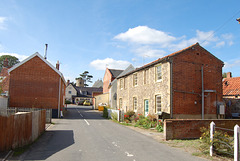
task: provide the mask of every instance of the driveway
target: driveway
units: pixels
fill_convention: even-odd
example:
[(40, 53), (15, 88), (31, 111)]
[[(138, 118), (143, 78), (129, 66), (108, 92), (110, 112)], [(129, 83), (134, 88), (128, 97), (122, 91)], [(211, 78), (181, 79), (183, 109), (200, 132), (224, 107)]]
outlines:
[[(64, 161), (68, 160), (85, 161), (159, 161), (180, 161), (205, 160), (191, 155), (179, 149), (176, 149), (160, 143), (149, 137), (124, 126), (102, 118), (101, 113), (93, 110), (89, 107), (79, 106), (70, 106), (67, 113), (63, 119), (53, 119), (54, 124), (50, 126), (40, 139), (33, 144), (30, 149), (18, 158), (20, 160), (57, 160)], [(13, 160), (17, 158), (12, 158)]]

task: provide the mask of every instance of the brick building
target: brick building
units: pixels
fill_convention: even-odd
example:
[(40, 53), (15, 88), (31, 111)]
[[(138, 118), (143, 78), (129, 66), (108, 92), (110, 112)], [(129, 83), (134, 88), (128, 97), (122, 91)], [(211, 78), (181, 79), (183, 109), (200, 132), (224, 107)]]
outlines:
[(116, 78), (117, 78), (118, 75), (124, 71), (122, 70), (110, 69), (106, 68), (106, 69), (103, 80), (103, 93), (107, 93), (109, 92), (109, 88), (108, 88), (111, 82)]
[(217, 58), (197, 43), (184, 49), (156, 60), (122, 76), (117, 78), (118, 85), (117, 89), (118, 103), (118, 107), (126, 111), (131, 110), (146, 115), (150, 114), (159, 115), (165, 118), (193, 118), (191, 119), (203, 118), (208, 119), (217, 118), (217, 109), (219, 104), (222, 103), (222, 72), (223, 62)]
[(60, 110), (64, 107), (65, 103), (65, 91), (66, 83), (64, 78), (62, 74), (59, 70), (59, 63), (56, 64), (56, 68), (52, 65), (38, 53), (36, 53), (9, 69), (10, 78), (9, 91), (9, 107), (26, 108), (37, 108), (52, 109), (53, 117), (59, 117)]

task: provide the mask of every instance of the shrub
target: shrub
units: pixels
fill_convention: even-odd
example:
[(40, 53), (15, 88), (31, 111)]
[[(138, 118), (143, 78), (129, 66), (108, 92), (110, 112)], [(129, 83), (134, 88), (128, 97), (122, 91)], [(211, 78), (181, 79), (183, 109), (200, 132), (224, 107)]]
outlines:
[[(228, 134), (227, 132), (224, 132), (220, 130), (218, 130), (214, 132), (213, 145), (214, 148), (216, 153), (218, 154), (222, 154), (227, 155), (227, 153), (233, 153), (233, 142), (231, 138)], [(200, 138), (201, 142), (201, 147), (200, 145), (201, 150), (205, 153), (207, 153), (209, 152), (209, 148), (212, 143), (210, 139), (210, 130), (204, 127), (203, 127), (199, 129), (202, 133)]]
[(71, 101), (67, 100), (65, 100), (65, 104), (71, 104)]
[(163, 126), (159, 124), (156, 126), (156, 130), (160, 132), (163, 132)]
[(104, 107), (103, 113), (103, 117), (106, 118), (108, 118), (108, 107)]
[(135, 112), (133, 111), (127, 111), (125, 115), (124, 116), (125, 121), (132, 122), (132, 121), (134, 118), (133, 119)]
[(116, 121), (118, 120), (118, 116), (117, 113), (113, 112), (111, 114), (112, 119)]

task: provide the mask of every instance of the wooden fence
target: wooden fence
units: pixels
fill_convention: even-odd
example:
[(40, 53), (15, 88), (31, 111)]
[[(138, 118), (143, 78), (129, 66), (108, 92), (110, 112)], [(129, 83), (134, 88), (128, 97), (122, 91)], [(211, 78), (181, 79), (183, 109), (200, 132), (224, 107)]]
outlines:
[(46, 110), (38, 110), (40, 111), (26, 112), (20, 112), (13, 115), (7, 116), (1, 116), (0, 114), (0, 151), (6, 151), (12, 149), (18, 148), (31, 143), (32, 142), (36, 139), (43, 133), (45, 129), (46, 117)]

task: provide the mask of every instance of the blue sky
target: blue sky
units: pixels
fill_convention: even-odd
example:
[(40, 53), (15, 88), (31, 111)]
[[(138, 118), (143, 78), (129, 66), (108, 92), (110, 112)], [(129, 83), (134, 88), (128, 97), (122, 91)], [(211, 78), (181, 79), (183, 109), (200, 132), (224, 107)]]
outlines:
[(8, 54), (16, 56), (21, 60), (37, 52), (44, 56), (45, 43), (49, 44), (47, 55), (47, 59), (54, 65), (59, 59), (60, 63), (60, 71), (64, 74), (65, 80), (69, 79), (72, 81), (87, 69), (94, 76), (93, 81), (103, 78), (106, 66), (107, 68), (124, 69), (130, 64), (139, 67), (156, 59), (182, 49), (197, 42), (225, 63), (223, 70), (225, 72), (231, 71), (234, 77), (240, 77), (240, 25), (236, 20), (240, 15), (240, 0), (203, 0), (199, 1), (187, 0), (95, 0), (71, 0), (67, 1), (59, 0), (0, 0), (0, 55)]

